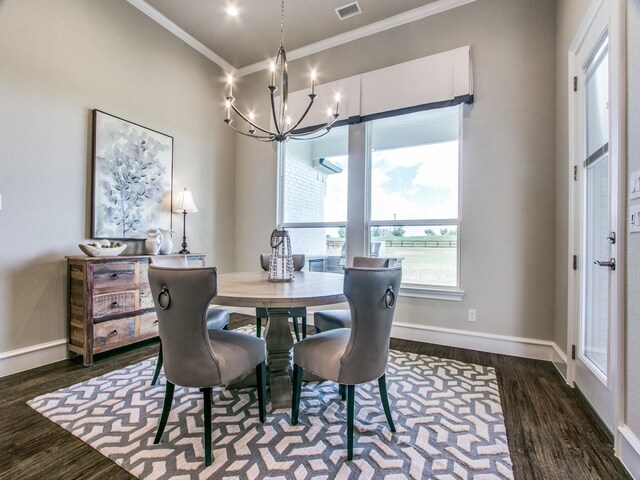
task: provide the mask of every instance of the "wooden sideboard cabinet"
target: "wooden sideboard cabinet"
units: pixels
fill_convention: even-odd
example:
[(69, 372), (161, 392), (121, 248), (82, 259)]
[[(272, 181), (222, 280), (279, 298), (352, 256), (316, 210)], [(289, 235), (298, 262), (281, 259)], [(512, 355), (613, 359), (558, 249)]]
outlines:
[[(157, 320), (147, 275), (150, 256), (135, 256), (96, 257), (76, 256), (67, 256), (68, 296), (68, 348), (71, 354), (83, 355), (83, 364), (87, 366), (92, 365), (95, 354), (158, 336)], [(204, 266), (205, 254), (188, 254), (187, 258), (190, 266)]]

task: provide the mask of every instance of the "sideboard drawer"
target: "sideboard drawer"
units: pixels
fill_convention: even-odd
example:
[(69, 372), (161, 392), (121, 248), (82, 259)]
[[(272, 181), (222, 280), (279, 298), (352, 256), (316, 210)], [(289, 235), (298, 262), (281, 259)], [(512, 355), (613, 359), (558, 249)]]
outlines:
[(137, 306), (136, 307), (137, 290), (125, 291), (106, 294), (98, 294), (93, 296), (93, 314), (96, 319), (135, 311)]
[(157, 336), (158, 334), (158, 321), (157, 316), (155, 312), (151, 312), (144, 314), (140, 315), (139, 320), (139, 333), (140, 337)]
[(119, 345), (124, 345), (132, 342), (136, 337), (135, 327), (136, 325), (136, 317), (132, 316), (123, 319), (103, 322), (95, 324), (94, 329), (94, 348), (96, 352), (109, 349)]
[(135, 285), (136, 262), (115, 262), (111, 263), (103, 263), (94, 265), (93, 276), (94, 288), (117, 287), (127, 287)]

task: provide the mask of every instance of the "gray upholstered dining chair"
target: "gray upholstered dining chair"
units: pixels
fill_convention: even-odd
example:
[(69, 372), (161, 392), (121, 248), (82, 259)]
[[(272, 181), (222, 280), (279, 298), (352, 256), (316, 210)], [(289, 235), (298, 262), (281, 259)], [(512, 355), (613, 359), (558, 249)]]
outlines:
[(396, 304), (396, 297), (401, 281), (401, 268), (358, 268), (352, 267), (345, 270), (344, 283), (344, 293), (350, 306), (352, 325), (350, 329), (344, 328), (336, 329), (314, 335), (294, 344), (293, 351), (294, 370), (291, 423), (295, 426), (298, 422), (303, 372), (306, 370), (320, 377), (346, 386), (347, 394), (347, 459), (353, 460), (353, 432), (355, 401), (355, 385), (377, 380), (384, 412), (391, 431), (395, 433), (395, 429), (387, 396), (385, 372), (387, 364), (391, 328)]
[[(290, 309), (290, 316), (293, 320), (294, 332), (297, 341), (300, 341), (301, 337), (306, 339), (307, 319), (307, 312), (306, 307), (295, 307)], [(268, 308), (258, 307), (256, 310), (256, 335), (261, 338), (262, 323), (263, 319), (268, 321)], [(304, 268), (305, 262), (305, 254), (293, 254), (293, 263), (294, 271), (300, 271)], [(269, 271), (270, 261), (270, 254), (260, 254), (260, 262), (261, 268), (265, 271)], [(301, 319), (302, 334), (299, 330), (298, 319)]]
[[(230, 314), (228, 310), (215, 307), (210, 305), (207, 311), (207, 328), (210, 330), (218, 330), (222, 329), (227, 330), (230, 318)], [(180, 268), (188, 268), (189, 266), (187, 257), (184, 255), (173, 255), (169, 256), (151, 256), (150, 263), (154, 265), (167, 267)], [(163, 358), (162, 343), (160, 343), (159, 352), (154, 373), (151, 384), (156, 385), (163, 363)]]
[(266, 348), (264, 340), (244, 333), (224, 330), (209, 330), (207, 324), (207, 313), (210, 303), (217, 293), (217, 271), (215, 267), (186, 268), (174, 268), (151, 265), (148, 274), (151, 291), (155, 300), (159, 324), (160, 337), (163, 344), (166, 385), (164, 405), (154, 443), (159, 443), (168, 419), (176, 385), (200, 389), (203, 394), (205, 465), (210, 465), (212, 460), (211, 429), (212, 387), (241, 378), (255, 369), (258, 386), (259, 417), (261, 422), (265, 421), (266, 374), (265, 370)]
[[(314, 313), (314, 324), (316, 333), (318, 333), (338, 328), (351, 328), (351, 312), (347, 309), (334, 309), (319, 311)], [(389, 267), (390, 258), (357, 257), (353, 259), (353, 267), (365, 267), (376, 268)]]

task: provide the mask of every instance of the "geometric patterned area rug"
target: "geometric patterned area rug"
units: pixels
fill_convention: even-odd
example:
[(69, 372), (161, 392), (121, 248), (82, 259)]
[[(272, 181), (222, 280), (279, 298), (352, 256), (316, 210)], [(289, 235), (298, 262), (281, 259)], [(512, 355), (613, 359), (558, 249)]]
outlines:
[(265, 424), (258, 422), (256, 388), (233, 390), (214, 388), (212, 417), (213, 463), (207, 468), (203, 462), (203, 415), (202, 394), (196, 389), (176, 388), (173, 406), (161, 444), (152, 445), (161, 412), (164, 394), (164, 378), (155, 386), (150, 385), (155, 365), (154, 358), (30, 400), (28, 404), (38, 412), (67, 430), (140, 479), (314, 479), (478, 479), (512, 479), (513, 475), (495, 371), (491, 368), (428, 356), (391, 351), (387, 371), (388, 394), (397, 433), (390, 433), (380, 402), (377, 381), (357, 387), (353, 462), (346, 461), (346, 405), (339, 397), (337, 385), (330, 382), (311, 382), (303, 384), (299, 424), (290, 426), (290, 409), (268, 410)]

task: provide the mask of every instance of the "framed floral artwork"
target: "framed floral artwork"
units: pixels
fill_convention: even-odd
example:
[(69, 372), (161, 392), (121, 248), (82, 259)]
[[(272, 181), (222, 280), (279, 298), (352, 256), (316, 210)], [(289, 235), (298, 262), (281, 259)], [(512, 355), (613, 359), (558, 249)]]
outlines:
[(146, 239), (148, 229), (156, 228), (171, 229), (173, 137), (98, 110), (94, 108), (93, 113), (92, 203), (91, 238), (128, 239)]

